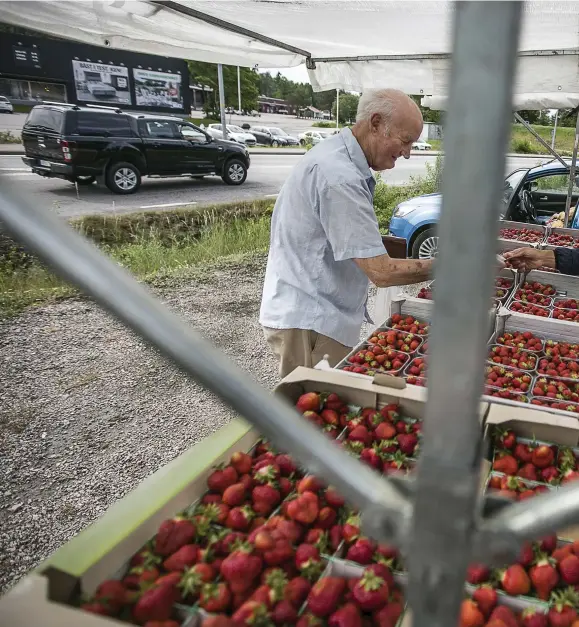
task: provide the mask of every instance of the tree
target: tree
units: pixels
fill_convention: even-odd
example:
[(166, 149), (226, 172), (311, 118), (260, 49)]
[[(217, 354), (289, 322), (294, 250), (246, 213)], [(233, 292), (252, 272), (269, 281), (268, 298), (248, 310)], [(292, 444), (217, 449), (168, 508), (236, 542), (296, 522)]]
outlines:
[[(359, 95), (344, 93), (345, 94), (340, 93), (339, 104), (339, 109), (338, 113), (339, 119), (338, 121), (342, 123), (349, 123), (355, 120), (359, 99)], [(337, 104), (335, 100), (332, 106), (332, 116), (336, 119), (336, 114)]]
[(558, 126), (565, 127), (575, 127), (577, 118), (577, 112), (573, 113), (574, 110), (570, 109), (561, 109), (559, 111)]
[(522, 119), (523, 119), (530, 124), (539, 124), (540, 111), (534, 110), (522, 110), (518, 112)]
[[(213, 115), (218, 118), (219, 104), (219, 95), (217, 69), (217, 64), (194, 61), (188, 61), (189, 72), (192, 83), (209, 86), (214, 90), (208, 96), (205, 108), (206, 115)], [(257, 101), (259, 94), (259, 75), (253, 70), (249, 68), (240, 68), (241, 98), (242, 109), (250, 111), (257, 108)], [(223, 70), (225, 105), (237, 109), (238, 105), (237, 72), (237, 66), (223, 66)]]

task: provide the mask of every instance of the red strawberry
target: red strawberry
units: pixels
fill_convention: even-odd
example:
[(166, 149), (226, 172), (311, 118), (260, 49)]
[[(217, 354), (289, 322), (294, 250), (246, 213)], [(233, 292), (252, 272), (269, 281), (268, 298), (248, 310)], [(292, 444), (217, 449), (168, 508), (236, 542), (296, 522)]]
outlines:
[(180, 599), (180, 594), (175, 585), (160, 584), (157, 582), (153, 587), (145, 591), (137, 602), (132, 611), (133, 618), (139, 623), (144, 623), (149, 620), (167, 620), (170, 618), (174, 604)]
[(262, 570), (263, 564), (261, 558), (252, 552), (252, 547), (248, 544), (244, 544), (225, 558), (221, 565), (220, 570), (221, 574), (228, 584), (232, 592), (240, 592), (249, 589), (260, 574)]
[(558, 542), (556, 534), (552, 534), (542, 538), (540, 542), (540, 547), (542, 552), (550, 554), (557, 548), (557, 544)]
[(174, 553), (183, 546), (192, 542), (196, 534), (196, 528), (190, 521), (183, 517), (175, 517), (175, 518), (164, 521), (160, 526), (155, 539), (155, 552), (162, 556), (168, 556)]
[(317, 494), (307, 491), (301, 494), (295, 499), (289, 502), (287, 509), (287, 513), (290, 518), (300, 523), (308, 525), (312, 524), (317, 519), (319, 512), (319, 502)]
[(286, 454), (280, 454), (275, 457), (275, 462), (279, 468), (282, 476), (287, 477), (291, 475), (296, 472), (297, 468), (296, 464), (290, 456)]
[(304, 612), (300, 617), (296, 624), (296, 627), (320, 627), (325, 623), (321, 619), (309, 612)]
[(278, 465), (267, 460), (254, 466), (253, 479), (260, 484), (271, 484), (278, 480), (281, 471)]
[(255, 516), (255, 514), (251, 508), (247, 506), (242, 507), (235, 507), (230, 510), (226, 521), (225, 526), (236, 531), (247, 531), (252, 520)]
[(532, 462), (532, 452), (530, 447), (524, 443), (520, 442), (516, 444), (513, 454), (514, 456), (520, 463), (525, 464)]
[(231, 507), (239, 506), (243, 504), (247, 497), (247, 489), (243, 483), (235, 483), (224, 490), (222, 498), (223, 502), (227, 505)]
[(400, 617), (404, 609), (402, 602), (399, 600), (391, 600), (388, 604), (373, 614), (373, 625), (376, 627), (395, 627), (398, 623)]
[(268, 614), (267, 608), (264, 604), (254, 600), (248, 600), (241, 605), (235, 612), (231, 618), (236, 626), (250, 627), (252, 625), (267, 624)]
[(238, 479), (238, 474), (233, 466), (226, 466), (224, 469), (218, 468), (211, 473), (207, 480), (207, 484), (210, 490), (214, 492), (223, 493), (227, 487), (236, 483)]
[(321, 559), (319, 549), (315, 546), (311, 544), (302, 544), (297, 547), (295, 555), (295, 561), (296, 567), (300, 570), (309, 565), (310, 563), (315, 562), (319, 563)]
[(202, 586), (198, 604), (205, 610), (210, 613), (219, 613), (227, 611), (231, 603), (232, 598), (231, 593), (226, 583), (217, 583), (213, 584), (209, 583)]
[(374, 439), (379, 440), (389, 440), (393, 439), (396, 435), (396, 430), (393, 424), (389, 422), (381, 422), (376, 428), (374, 432)]
[(216, 571), (213, 565), (205, 563), (198, 563), (184, 572), (178, 585), (183, 598), (191, 601), (197, 599), (200, 591), (203, 584), (213, 581), (216, 575)]
[(230, 461), (231, 466), (235, 469), (239, 476), (250, 472), (252, 467), (252, 459), (250, 455), (241, 451), (237, 451), (231, 456)]
[(529, 572), (530, 578), (532, 583), (535, 588), (540, 599), (547, 601), (559, 580), (559, 576), (556, 569), (549, 558), (544, 553), (538, 556), (536, 565), (531, 568)]
[(311, 585), (309, 581), (303, 577), (299, 576), (291, 579), (286, 585), (283, 592), (284, 598), (294, 605), (299, 610), (306, 599), (311, 589)]
[(356, 540), (356, 541), (348, 550), (345, 558), (363, 565), (370, 564), (373, 559), (373, 555), (375, 546), (372, 541), (363, 537)]
[(202, 627), (235, 627), (235, 625), (230, 617), (222, 614), (211, 616), (205, 618), (202, 623)]
[(508, 475), (516, 475), (518, 468), (518, 462), (513, 456), (509, 454), (504, 453), (496, 457), (493, 463), (493, 470), (498, 472), (502, 472)]
[(531, 582), (526, 572), (520, 564), (516, 564), (510, 566), (505, 570), (500, 573), (500, 581), (504, 591), (511, 596), (526, 595), (528, 594), (531, 588)]
[(418, 441), (416, 434), (412, 433), (404, 433), (396, 435), (396, 440), (398, 441), (401, 452), (406, 455), (411, 456), (414, 454)]
[(331, 547), (333, 551), (337, 551), (337, 550), (340, 545), (342, 541), (342, 525), (334, 525), (329, 531), (329, 542)]
[(365, 447), (369, 446), (372, 440), (372, 437), (366, 427), (362, 425), (358, 425), (348, 434), (347, 439), (350, 441), (358, 442), (362, 442)]
[(354, 515), (349, 517), (342, 527), (342, 535), (344, 540), (349, 543), (353, 542), (359, 537), (360, 533), (360, 519), (358, 515)]
[(321, 400), (319, 394), (313, 392), (309, 392), (300, 396), (297, 401), (296, 406), (297, 410), (303, 413), (306, 411), (311, 411), (318, 412), (321, 407)]
[(390, 592), (387, 583), (380, 577), (370, 570), (366, 569), (363, 575), (357, 582), (352, 591), (352, 596), (354, 601), (363, 612), (370, 612), (378, 610), (388, 602)]
[(497, 442), (500, 447), (507, 449), (513, 449), (516, 444), (516, 434), (511, 430), (500, 431), (500, 429), (496, 435)]
[(155, 620), (151, 621), (147, 621), (144, 625), (144, 627), (180, 627), (180, 623), (176, 621), (172, 620), (166, 620), (158, 621)]
[(467, 572), (467, 582), (471, 584), (477, 585), (485, 582), (490, 579), (491, 571), (486, 565), (482, 564), (474, 564), (469, 566)]
[(554, 453), (551, 447), (547, 445), (540, 445), (532, 451), (532, 461), (537, 467), (542, 469), (552, 465), (554, 461)]
[(297, 610), (288, 600), (282, 600), (276, 604), (276, 605), (271, 613), (271, 618), (276, 626), (287, 625), (294, 625), (298, 617)]
[(116, 614), (122, 607), (130, 602), (130, 597), (129, 592), (125, 586), (120, 580), (104, 580), (98, 587), (93, 597), (93, 601), (108, 605)]
[(324, 494), (324, 498), (328, 506), (338, 509), (345, 504), (345, 500), (335, 489), (330, 486), (326, 490)]
[(272, 486), (267, 484), (265, 485), (259, 485), (253, 488), (252, 497), (253, 508), (255, 512), (266, 516), (270, 514), (273, 510), (281, 501), (281, 495), (279, 491)]
[(517, 471), (516, 475), (522, 478), (533, 481), (537, 481), (538, 479), (536, 467), (531, 463), (526, 463)]
[(519, 554), (517, 561), (521, 566), (526, 567), (530, 567), (534, 560), (534, 554), (533, 545), (527, 541), (523, 545)]
[(287, 477), (281, 476), (278, 481), (278, 489), (283, 500), (293, 491), (294, 487), (292, 481)]
[(548, 613), (548, 620), (550, 627), (571, 627), (577, 618), (577, 613), (573, 606), (576, 596), (569, 594), (566, 591), (561, 593), (554, 593), (551, 602), (552, 604)]
[[(512, 610), (506, 606), (502, 605), (498, 605), (491, 614), (489, 623), (488, 622), (487, 627), (492, 623), (490, 621), (501, 621), (507, 627), (519, 627), (519, 623), (517, 618), (514, 614)], [(496, 627), (500, 627), (498, 624)]]
[(327, 530), (331, 528), (334, 524), (336, 522), (337, 516), (336, 510), (335, 510), (330, 507), (323, 507), (320, 511), (318, 517), (316, 521), (316, 525), (323, 530)]
[(559, 472), (557, 468), (553, 466), (549, 466), (541, 470), (541, 480), (547, 483), (556, 483), (559, 478)]
[(144, 565), (133, 567), (125, 577), (124, 576), (123, 582), (126, 587), (133, 589), (138, 589), (142, 586), (154, 582), (159, 576), (159, 570), (154, 566), (148, 566)]
[(106, 616), (112, 616), (116, 613), (115, 609), (110, 606), (105, 602), (91, 602), (89, 603), (83, 603), (80, 607), (83, 611), (99, 615)]
[(163, 568), (168, 571), (181, 571), (187, 569), (199, 560), (199, 546), (195, 544), (188, 544), (183, 546), (172, 555), (165, 560), (163, 564)]
[(365, 568), (365, 572), (370, 572), (374, 574), (383, 579), (388, 586), (391, 591), (395, 589), (395, 581), (391, 571), (389, 567), (384, 564), (380, 563), (375, 563), (370, 565)]
[(571, 554), (564, 557), (558, 564), (560, 574), (563, 582), (568, 585), (575, 585), (579, 584), (579, 558), (575, 554)]
[(497, 606), (498, 600), (498, 596), (496, 590), (486, 584), (474, 590), (472, 597), (487, 620), (493, 610)]
[(363, 625), (362, 617), (357, 607), (352, 603), (346, 603), (331, 615), (328, 620), (328, 627), (362, 627)]
[(307, 609), (316, 616), (323, 617), (330, 615), (337, 609), (340, 600), (346, 588), (346, 579), (339, 577), (324, 577), (314, 584), (308, 595), (307, 602)]
[(483, 627), (485, 624), (485, 618), (475, 602), (470, 599), (464, 599), (461, 605), (460, 612), (459, 627)]
[(548, 627), (548, 622), (547, 615), (541, 611), (531, 607), (529, 607), (523, 611), (521, 617), (521, 621), (522, 627)]
[(369, 465), (369, 466), (378, 470), (382, 468), (383, 463), (381, 458), (377, 450), (373, 448), (364, 448), (360, 455), (360, 460), (364, 462)]

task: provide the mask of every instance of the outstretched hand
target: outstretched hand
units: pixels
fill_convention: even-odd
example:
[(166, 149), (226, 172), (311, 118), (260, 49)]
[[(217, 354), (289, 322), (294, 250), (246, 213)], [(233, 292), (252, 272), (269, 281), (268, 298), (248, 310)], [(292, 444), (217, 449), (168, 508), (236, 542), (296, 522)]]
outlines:
[(504, 253), (505, 260), (509, 262), (513, 268), (523, 272), (527, 272), (545, 266), (555, 268), (555, 257), (553, 251), (549, 250), (538, 250), (534, 248), (525, 247)]

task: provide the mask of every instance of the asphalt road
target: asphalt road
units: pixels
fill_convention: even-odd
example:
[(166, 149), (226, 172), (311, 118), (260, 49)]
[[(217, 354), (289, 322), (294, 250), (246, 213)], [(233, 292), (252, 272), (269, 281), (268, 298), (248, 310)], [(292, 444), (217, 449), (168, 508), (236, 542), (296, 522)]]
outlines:
[[(0, 174), (15, 182), (20, 190), (28, 195), (34, 202), (63, 216), (75, 216), (93, 213), (123, 213), (151, 209), (169, 209), (176, 206), (195, 204), (201, 205), (239, 200), (248, 200), (276, 195), (294, 166), (298, 163), (301, 155), (260, 154), (252, 156), (252, 162), (246, 182), (238, 187), (227, 186), (219, 177), (207, 177), (201, 181), (187, 178), (144, 179), (141, 189), (135, 194), (127, 196), (113, 195), (105, 186), (78, 187), (78, 195), (73, 185), (59, 179), (46, 179), (32, 173), (24, 164), (19, 155), (0, 155)], [(436, 157), (417, 155), (407, 160), (400, 160), (394, 169), (382, 173), (384, 180), (391, 184), (405, 184), (411, 176), (425, 175), (427, 163), (433, 164)], [(527, 157), (508, 158), (508, 171), (533, 165), (535, 161)]]

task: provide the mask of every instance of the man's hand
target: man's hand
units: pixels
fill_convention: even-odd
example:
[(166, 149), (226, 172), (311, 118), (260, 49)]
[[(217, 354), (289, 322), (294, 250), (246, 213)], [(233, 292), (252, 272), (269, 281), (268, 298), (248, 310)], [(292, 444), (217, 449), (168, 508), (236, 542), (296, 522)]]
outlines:
[(550, 250), (539, 250), (527, 247), (523, 247), (503, 254), (505, 258), (512, 266), (512, 267), (523, 272), (528, 272), (532, 270), (537, 269), (543, 266), (556, 268), (556, 264), (554, 251)]
[(379, 288), (419, 283), (432, 278), (433, 270), (434, 260), (394, 259), (387, 254), (383, 254), (376, 257), (366, 258), (356, 258), (354, 260), (372, 282)]

